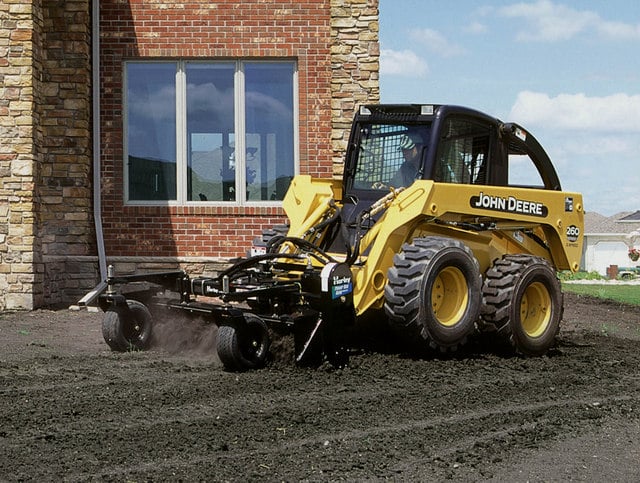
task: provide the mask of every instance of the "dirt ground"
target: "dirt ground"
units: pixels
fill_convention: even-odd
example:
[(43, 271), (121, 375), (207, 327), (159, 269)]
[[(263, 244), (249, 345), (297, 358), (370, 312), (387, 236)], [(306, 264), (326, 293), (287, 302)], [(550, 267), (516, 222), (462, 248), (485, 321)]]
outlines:
[(558, 343), (548, 356), (537, 358), (508, 357), (474, 344), (456, 358), (412, 359), (401, 354), (358, 351), (347, 369), (301, 369), (279, 360), (262, 370), (240, 374), (224, 372), (214, 354), (215, 329), (211, 328), (187, 334), (162, 327), (166, 342), (148, 352), (111, 353), (101, 335), (102, 313), (63, 311), (0, 314), (0, 481), (446, 481), (638, 481), (640, 477), (640, 308), (610, 304), (566, 294), (564, 319)]

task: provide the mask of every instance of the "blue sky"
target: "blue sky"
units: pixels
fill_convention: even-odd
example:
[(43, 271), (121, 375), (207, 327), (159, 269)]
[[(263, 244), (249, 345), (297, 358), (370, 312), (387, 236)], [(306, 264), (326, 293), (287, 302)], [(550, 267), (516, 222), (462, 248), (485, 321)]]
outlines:
[(585, 209), (608, 216), (619, 212), (640, 210), (640, 0), (581, 1), (573, 0), (496, 1), (473, 0), (380, 0), (381, 102), (451, 103), (475, 108), (502, 119), (519, 123), (533, 134), (546, 149), (557, 169), (563, 189), (583, 192)]

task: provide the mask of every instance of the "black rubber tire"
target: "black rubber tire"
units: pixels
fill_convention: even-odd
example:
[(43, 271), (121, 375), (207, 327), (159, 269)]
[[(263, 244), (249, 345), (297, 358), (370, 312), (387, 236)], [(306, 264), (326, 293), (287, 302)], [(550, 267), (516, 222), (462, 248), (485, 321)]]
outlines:
[(124, 308), (113, 307), (106, 312), (102, 324), (102, 331), (104, 340), (112, 350), (121, 352), (135, 350), (147, 350), (151, 342), (153, 327), (151, 314), (149, 310), (143, 303), (133, 300), (127, 300), (128, 309)]
[(273, 238), (276, 236), (286, 236), (289, 230), (289, 226), (285, 224), (279, 224), (272, 227), (273, 228), (262, 229), (261, 240), (266, 244)]
[(528, 356), (539, 356), (544, 354), (554, 345), (563, 314), (563, 295), (560, 282), (554, 269), (546, 259), (528, 255), (506, 255), (495, 263), (487, 272), (483, 287), (482, 320), (489, 330), (494, 331), (517, 353)]
[(480, 310), (481, 278), (478, 262), (470, 249), (461, 241), (451, 238), (434, 236), (414, 239), (412, 243), (404, 243), (401, 252), (394, 256), (394, 264), (388, 271), (388, 282), (385, 288), (385, 311), (393, 328), (401, 336), (418, 343), (417, 348), (427, 347), (442, 352), (455, 351), (466, 342), (475, 329)]
[(225, 369), (232, 372), (238, 372), (261, 368), (266, 365), (271, 341), (266, 323), (259, 317), (253, 314), (244, 314), (245, 324), (231, 325), (224, 325), (219, 327), (217, 337), (217, 353)]
[(253, 242), (254, 247), (266, 247), (271, 240), (276, 237), (283, 237), (287, 235), (289, 230), (289, 226), (285, 224), (277, 224), (270, 228), (263, 229), (260, 237), (256, 237)]

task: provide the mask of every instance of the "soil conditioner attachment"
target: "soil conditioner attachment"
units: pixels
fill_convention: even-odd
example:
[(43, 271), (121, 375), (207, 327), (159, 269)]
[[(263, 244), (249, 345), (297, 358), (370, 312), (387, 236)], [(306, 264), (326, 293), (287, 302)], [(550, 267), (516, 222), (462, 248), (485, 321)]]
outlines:
[(273, 335), (293, 335), (295, 363), (314, 367), (326, 361), (338, 368), (347, 365), (350, 349), (373, 333), (373, 324), (381, 321), (407, 350), (449, 352), (459, 349), (473, 334), (485, 333), (500, 340), (520, 355), (543, 355), (554, 343), (563, 313), (563, 298), (557, 270), (578, 271), (582, 252), (584, 211), (581, 194), (561, 191), (559, 179), (548, 156), (533, 136), (517, 124), (506, 123), (469, 108), (439, 105), (362, 105), (354, 117), (342, 180), (295, 176), (282, 204), (289, 223), (264, 230), (248, 257), (232, 261), (225, 270), (213, 277), (191, 277), (182, 271), (117, 276), (110, 266), (106, 289), (97, 299), (104, 313), (103, 336), (112, 350), (146, 349), (151, 343), (157, 310), (187, 314), (218, 326), (217, 354), (227, 370), (239, 371), (263, 367), (268, 361)]

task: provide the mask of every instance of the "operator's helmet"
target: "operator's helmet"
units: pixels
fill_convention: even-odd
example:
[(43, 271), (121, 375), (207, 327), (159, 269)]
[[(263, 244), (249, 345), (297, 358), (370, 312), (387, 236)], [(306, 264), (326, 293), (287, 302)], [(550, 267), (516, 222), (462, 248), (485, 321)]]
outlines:
[(411, 133), (405, 134), (401, 138), (398, 150), (409, 150), (414, 148), (418, 144), (422, 144), (422, 139), (420, 135), (416, 133)]

